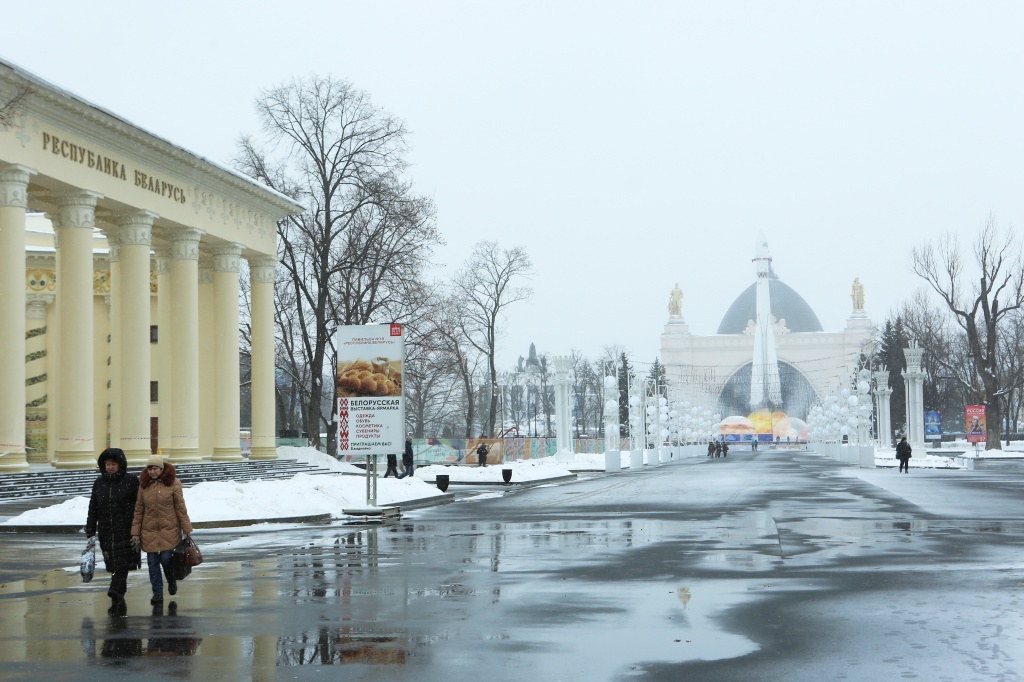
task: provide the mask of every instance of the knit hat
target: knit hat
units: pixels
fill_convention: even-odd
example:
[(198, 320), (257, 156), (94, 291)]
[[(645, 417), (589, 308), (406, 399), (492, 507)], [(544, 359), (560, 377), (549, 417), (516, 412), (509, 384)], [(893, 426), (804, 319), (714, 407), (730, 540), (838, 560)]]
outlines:
[(153, 466), (157, 466), (163, 469), (164, 465), (163, 459), (159, 454), (154, 454), (149, 457), (146, 463), (146, 467)]

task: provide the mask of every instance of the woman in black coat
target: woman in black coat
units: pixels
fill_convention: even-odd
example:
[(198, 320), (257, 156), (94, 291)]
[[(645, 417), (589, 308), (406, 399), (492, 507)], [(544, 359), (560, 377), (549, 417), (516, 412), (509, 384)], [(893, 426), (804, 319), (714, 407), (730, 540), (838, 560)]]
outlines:
[(108, 594), (113, 602), (108, 612), (123, 615), (126, 611), (124, 596), (127, 589), (127, 576), (129, 571), (141, 567), (141, 551), (132, 544), (131, 529), (139, 486), (139, 477), (127, 472), (127, 462), (123, 450), (116, 448), (108, 448), (99, 455), (97, 462), (101, 474), (93, 484), (85, 530), (87, 537), (98, 536), (106, 570), (113, 574)]

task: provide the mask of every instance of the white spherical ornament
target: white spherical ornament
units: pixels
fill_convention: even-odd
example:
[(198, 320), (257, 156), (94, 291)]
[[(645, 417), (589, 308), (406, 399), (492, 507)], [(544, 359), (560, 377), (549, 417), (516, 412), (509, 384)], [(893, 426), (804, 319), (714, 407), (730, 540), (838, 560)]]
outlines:
[(844, 399), (849, 397), (850, 393), (849, 389), (844, 387), (841, 391), (841, 397)]
[(629, 405), (632, 407), (638, 407), (640, 404), (640, 398), (634, 395), (629, 397)]
[(865, 394), (870, 392), (870, 382), (862, 380), (858, 383), (857, 388), (858, 392)]
[(616, 377), (612, 376), (604, 376), (604, 387), (607, 389), (612, 389), (616, 387), (618, 383)]
[(858, 397), (854, 395), (850, 395), (847, 400), (847, 405), (852, 408), (856, 407), (859, 401)]

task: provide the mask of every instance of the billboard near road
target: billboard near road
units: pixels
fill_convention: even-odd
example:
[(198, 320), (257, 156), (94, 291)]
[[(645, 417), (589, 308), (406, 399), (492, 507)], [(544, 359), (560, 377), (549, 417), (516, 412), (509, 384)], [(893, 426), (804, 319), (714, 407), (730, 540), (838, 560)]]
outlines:
[(971, 443), (983, 443), (987, 442), (986, 429), (986, 405), (967, 405), (965, 409), (966, 437), (967, 441)]
[(404, 339), (402, 325), (398, 324), (340, 326), (336, 335), (337, 364), (336, 385), (338, 429), (338, 449), (340, 455), (401, 454), (404, 448), (405, 430), (405, 410), (402, 382), (404, 355)]

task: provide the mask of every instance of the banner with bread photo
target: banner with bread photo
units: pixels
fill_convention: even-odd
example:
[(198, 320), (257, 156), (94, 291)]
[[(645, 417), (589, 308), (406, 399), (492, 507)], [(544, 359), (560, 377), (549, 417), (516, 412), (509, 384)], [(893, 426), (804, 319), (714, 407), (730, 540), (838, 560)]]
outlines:
[(339, 327), (336, 336), (337, 363), (336, 386), (336, 417), (338, 421), (338, 452), (355, 452), (363, 454), (398, 454), (403, 451), (405, 438), (404, 407), (402, 380), (404, 353), (404, 338), (401, 324), (382, 324), (378, 325), (354, 325)]

